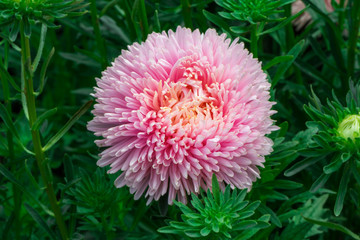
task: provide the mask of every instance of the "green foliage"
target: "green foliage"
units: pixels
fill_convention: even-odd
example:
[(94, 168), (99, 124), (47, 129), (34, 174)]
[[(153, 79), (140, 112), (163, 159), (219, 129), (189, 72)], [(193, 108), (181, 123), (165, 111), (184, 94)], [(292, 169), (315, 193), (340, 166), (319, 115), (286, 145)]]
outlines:
[[(121, 239), (228, 239), (282, 240), (293, 239), (358, 239), (360, 226), (360, 175), (358, 121), (359, 110), (360, 44), (359, 37), (360, 1), (331, 1), (335, 12), (327, 12), (323, 1), (302, 0), (307, 7), (293, 16), (291, 9), (292, 0), (180, 0), (99, 0), (95, 1), (69, 0), (0, 0), (0, 239)], [(226, 188), (220, 190), (216, 180), (212, 191), (202, 192), (186, 205), (177, 202), (169, 207), (162, 198), (148, 206), (143, 198), (135, 201), (127, 188), (116, 189), (113, 184), (114, 179), (96, 166), (98, 150), (94, 143), (95, 137), (87, 132), (86, 125), (90, 118), (91, 96), (96, 77), (130, 44), (143, 41), (153, 31), (160, 32), (175, 28), (179, 25), (204, 32), (211, 27), (233, 39), (239, 38), (261, 63), (271, 85), (271, 101), (276, 101), (274, 118), (281, 129), (268, 136), (274, 142), (272, 155), (267, 156), (257, 180), (250, 191)], [(302, 29), (293, 26), (294, 21), (306, 11), (313, 19)], [(34, 103), (25, 97), (28, 92), (34, 92)], [(347, 88), (350, 77), (354, 81), (347, 95)], [(29, 117), (35, 114), (37, 118), (29, 126)], [(30, 80), (34, 91), (25, 91)], [(314, 100), (304, 108), (310, 95)]]
[(87, 6), (89, 4), (83, 4), (84, 0), (29, 0), (0, 0), (0, 26), (10, 26), (11, 31), (9, 37), (11, 41), (15, 41), (20, 29), (20, 21), (23, 21), (24, 24), (25, 34), (28, 38), (31, 34), (31, 25), (41, 22), (45, 24), (49, 27), (56, 27), (56, 25), (52, 22), (56, 19), (62, 18), (70, 16), (78, 16), (87, 12), (76, 11)]
[(284, 19), (278, 18), (277, 14), (285, 11), (280, 9), (280, 8), (295, 1), (296, 0), (249, 0), (251, 1), (245, 0), (216, 0), (215, 2), (222, 7), (226, 9), (232, 13), (226, 13), (224, 12), (218, 13), (225, 18), (232, 19), (236, 19), (242, 21), (247, 21), (253, 24), (260, 22), (279, 21)]
[[(311, 117), (313, 121), (307, 122), (307, 127), (316, 129), (316, 133), (312, 137), (312, 142), (304, 149), (299, 153), (306, 158), (297, 163), (287, 170), (284, 175), (291, 176), (304, 169), (316, 163), (320, 160), (326, 157), (323, 163), (323, 172), (311, 187), (311, 191), (316, 191), (324, 185), (332, 174), (343, 168), (342, 175), (338, 189), (337, 197), (334, 209), (335, 216), (340, 215), (343, 207), (350, 177), (352, 176), (357, 180), (358, 173), (356, 167), (360, 160), (360, 137), (358, 137), (359, 125), (356, 117), (349, 120), (349, 117), (357, 115), (360, 111), (360, 84), (355, 85), (350, 81), (350, 90), (346, 97), (346, 105), (344, 106), (333, 93), (333, 101), (327, 100), (327, 106), (323, 105), (318, 97), (312, 91), (312, 104), (303, 107), (307, 114)], [(348, 133), (344, 136), (345, 128), (349, 128), (348, 124), (351, 124), (351, 130), (355, 131), (349, 138)]]
[(163, 227), (158, 230), (159, 232), (169, 234), (184, 234), (189, 237), (203, 239), (228, 239), (232, 238), (239, 239), (247, 239), (244, 232), (250, 230), (257, 230), (265, 228), (271, 225), (268, 222), (271, 216), (267, 215), (262, 215), (261, 217), (248, 219), (256, 213), (256, 210), (260, 204), (260, 201), (249, 202), (244, 200), (245, 198), (247, 189), (244, 189), (237, 193), (237, 189), (234, 189), (231, 194), (229, 185), (226, 187), (224, 192), (220, 191), (218, 180), (214, 174), (212, 178), (212, 194), (208, 188), (207, 195), (200, 199), (193, 193), (191, 202), (193, 209), (180, 202), (175, 202), (182, 212), (182, 222), (175, 221), (171, 221), (167, 227)]

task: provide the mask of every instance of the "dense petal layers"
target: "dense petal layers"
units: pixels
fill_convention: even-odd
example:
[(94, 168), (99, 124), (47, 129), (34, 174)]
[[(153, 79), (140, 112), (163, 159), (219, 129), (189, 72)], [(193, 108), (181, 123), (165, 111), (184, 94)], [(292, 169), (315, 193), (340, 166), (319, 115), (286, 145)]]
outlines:
[(264, 156), (271, 152), (273, 143), (265, 135), (276, 129), (270, 117), (274, 112), (270, 109), (274, 103), (269, 101), (269, 84), (259, 62), (245, 49), (243, 44), (226, 38), (225, 34), (219, 35), (211, 29), (202, 34), (197, 30), (193, 31), (179, 26), (175, 32), (152, 33), (144, 43), (130, 46), (104, 71), (101, 79), (97, 79), (94, 97), (98, 100), (93, 111), (94, 118), (87, 127), (102, 139), (96, 141), (97, 146), (107, 148), (100, 154), (99, 167), (110, 165), (109, 173), (122, 172), (115, 182), (116, 187), (128, 186), (136, 199), (145, 194), (149, 202), (166, 194), (170, 205), (175, 198), (185, 203), (187, 194), (198, 193), (200, 188), (211, 188), (211, 179), (213, 172), (221, 182), (240, 188), (249, 188), (259, 175), (258, 166), (263, 166)]

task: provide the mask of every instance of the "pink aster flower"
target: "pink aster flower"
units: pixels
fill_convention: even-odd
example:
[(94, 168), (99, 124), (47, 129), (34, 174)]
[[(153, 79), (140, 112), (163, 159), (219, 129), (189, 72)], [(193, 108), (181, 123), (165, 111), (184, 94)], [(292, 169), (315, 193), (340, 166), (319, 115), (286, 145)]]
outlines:
[(97, 79), (94, 95), (97, 101), (93, 110), (94, 118), (87, 127), (102, 139), (96, 141), (97, 146), (107, 148), (100, 153), (100, 160), (96, 163), (102, 167), (110, 165), (109, 173), (122, 172), (115, 182), (116, 187), (128, 186), (135, 199), (145, 194), (149, 203), (167, 194), (169, 205), (176, 199), (186, 204), (186, 197), (192, 192), (199, 193), (200, 187), (204, 189), (211, 188), (211, 178), (214, 172), (222, 185), (228, 184), (237, 188), (251, 188), (252, 182), (259, 178), (258, 166), (263, 167), (264, 157), (272, 151), (273, 142), (265, 136), (277, 128), (269, 117), (276, 112), (270, 109), (274, 103), (269, 101), (269, 84), (259, 62), (244, 48), (244, 44), (226, 38), (225, 34), (219, 35), (212, 28), (202, 35), (197, 29), (193, 32), (189, 29), (178, 27), (176, 32), (151, 33), (144, 43), (130, 46), (104, 71), (101, 79)]

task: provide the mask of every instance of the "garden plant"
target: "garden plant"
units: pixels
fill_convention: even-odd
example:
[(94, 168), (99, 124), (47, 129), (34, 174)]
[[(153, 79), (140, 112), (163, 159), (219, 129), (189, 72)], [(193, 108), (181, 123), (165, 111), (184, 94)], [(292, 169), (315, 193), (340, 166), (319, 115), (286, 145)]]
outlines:
[(174, 239), (301, 240), (305, 239), (334, 240), (360, 239), (360, 0), (4, 0), (0, 0), (0, 239), (108, 239), (149, 240)]

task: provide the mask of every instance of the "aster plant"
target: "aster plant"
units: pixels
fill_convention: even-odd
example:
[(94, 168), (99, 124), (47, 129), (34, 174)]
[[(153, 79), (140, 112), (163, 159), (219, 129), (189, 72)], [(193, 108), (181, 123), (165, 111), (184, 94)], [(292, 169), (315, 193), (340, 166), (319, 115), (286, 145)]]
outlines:
[(327, 105), (323, 105), (317, 96), (313, 92), (312, 103), (303, 108), (313, 121), (307, 122), (308, 128), (315, 128), (316, 132), (313, 136), (307, 148), (304, 149), (299, 153), (306, 158), (302, 160), (284, 172), (286, 176), (291, 176), (323, 159), (323, 172), (313, 184), (310, 191), (316, 191), (323, 186), (333, 174), (342, 168), (342, 175), (339, 183), (336, 200), (334, 208), (334, 215), (339, 216), (342, 210), (350, 179), (353, 177), (357, 183), (360, 183), (359, 165), (360, 163), (360, 126), (359, 122), (360, 118), (360, 85), (350, 82), (350, 90), (346, 97), (346, 105), (344, 106), (333, 93), (334, 100), (327, 100)]
[(245, 200), (247, 189), (243, 189), (238, 194), (236, 188), (231, 192), (229, 184), (226, 188), (224, 192), (221, 191), (215, 173), (212, 178), (212, 193), (208, 188), (206, 196), (200, 199), (193, 193), (191, 202), (192, 208), (180, 202), (175, 201), (175, 204), (179, 207), (182, 212), (182, 222), (174, 221), (170, 221), (169, 226), (160, 228), (158, 231), (162, 233), (183, 235), (197, 239), (249, 239), (260, 229), (270, 226), (269, 222), (270, 215), (265, 214), (256, 219), (248, 219), (255, 214), (256, 210), (260, 204), (260, 201), (249, 202)]
[(200, 192), (200, 188), (206, 189), (211, 188), (211, 177), (214, 172), (223, 187), (225, 183), (240, 189), (251, 188), (252, 184), (259, 176), (258, 166), (263, 166), (264, 156), (272, 151), (273, 142), (264, 135), (277, 129), (269, 117), (276, 112), (270, 109), (274, 103), (269, 101), (269, 84), (257, 60), (252, 58), (241, 43), (233, 42), (224, 35), (219, 36), (214, 29), (202, 34), (197, 30), (193, 32), (189, 29), (178, 27), (175, 32), (152, 33), (143, 44), (134, 44), (124, 51), (103, 74), (102, 78), (97, 80), (94, 96), (97, 102), (93, 111), (94, 119), (88, 123), (88, 128), (101, 138), (95, 142), (100, 147), (106, 148), (100, 153), (101, 159), (96, 163), (102, 167), (110, 165), (109, 173), (122, 172), (115, 182), (116, 187), (129, 186), (136, 199), (145, 194), (149, 203), (166, 194), (170, 205), (175, 198), (184, 203), (187, 201), (187, 195)]

